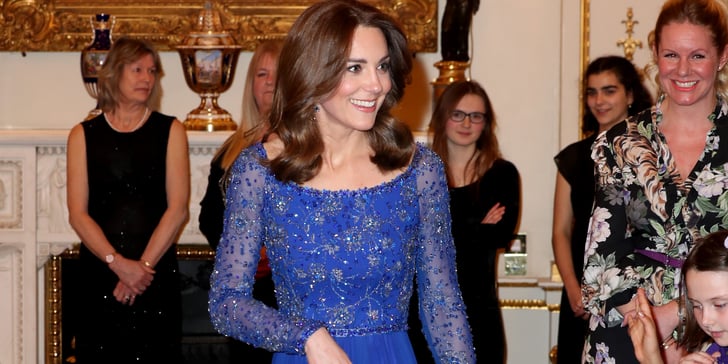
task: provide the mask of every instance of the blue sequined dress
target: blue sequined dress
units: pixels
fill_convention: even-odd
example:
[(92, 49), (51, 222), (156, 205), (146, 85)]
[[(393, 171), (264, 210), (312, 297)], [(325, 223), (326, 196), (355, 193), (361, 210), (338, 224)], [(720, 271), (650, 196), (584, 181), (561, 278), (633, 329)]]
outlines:
[[(354, 363), (401, 364), (416, 363), (407, 334), (407, 320), (413, 277), (417, 273), (421, 315), (425, 335), (438, 363), (475, 363), (472, 340), (455, 272), (455, 254), (450, 228), (449, 198), (442, 161), (429, 149), (419, 144), (412, 162), (401, 175), (378, 186), (354, 190), (319, 190), (277, 180), (258, 160), (267, 158), (262, 144), (256, 144), (241, 153), (234, 165), (228, 190), (223, 233), (218, 249), (211, 281), (210, 312), (213, 324), (221, 333), (275, 352), (273, 364), (305, 363), (304, 342), (317, 329), (325, 326)], [(279, 311), (253, 299), (251, 294), (260, 246), (264, 241), (267, 247), (275, 284)]]

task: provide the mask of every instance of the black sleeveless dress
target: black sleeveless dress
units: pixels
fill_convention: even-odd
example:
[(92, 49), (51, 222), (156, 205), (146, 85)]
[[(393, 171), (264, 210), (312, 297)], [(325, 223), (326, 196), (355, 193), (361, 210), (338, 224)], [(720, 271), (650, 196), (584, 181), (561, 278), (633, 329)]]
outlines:
[[(571, 188), (570, 201), (575, 222), (572, 233), (571, 245), (572, 263), (577, 280), (581, 282), (583, 274), (584, 252), (587, 236), (587, 232), (593, 206), (595, 181), (594, 176), (594, 163), (591, 157), (591, 147), (596, 138), (596, 134), (587, 138), (571, 144), (558, 153), (554, 159), (558, 170), (569, 184)], [(562, 289), (557, 340), (557, 364), (580, 363), (585, 339), (588, 332), (588, 321), (579, 317), (575, 317), (570, 305), (566, 289)]]
[[(167, 145), (173, 118), (154, 111), (145, 124), (136, 131), (125, 133), (118, 132), (111, 128), (102, 115), (82, 123), (85, 134), (89, 192), (88, 210), (90, 215), (101, 228), (118, 253), (129, 259), (139, 259), (167, 207), (165, 186)], [(180, 277), (174, 244), (164, 255), (154, 268), (156, 272), (152, 283), (131, 307), (117, 302), (112, 293), (119, 279), (105, 262), (97, 258), (82, 244), (80, 251), (79, 268), (80, 311), (83, 318), (79, 323), (76, 350), (78, 363), (181, 363), (180, 346), (182, 327)]]

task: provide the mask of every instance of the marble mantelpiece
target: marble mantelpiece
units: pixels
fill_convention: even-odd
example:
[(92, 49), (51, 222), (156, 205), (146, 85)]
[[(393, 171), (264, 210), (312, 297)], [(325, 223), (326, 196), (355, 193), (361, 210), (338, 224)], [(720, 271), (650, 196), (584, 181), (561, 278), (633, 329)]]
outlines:
[[(0, 330), (0, 363), (45, 363), (46, 357), (44, 339), (46, 334), (45, 289), (45, 267), (50, 257), (59, 255), (80, 241), (69, 225), (66, 203), (66, 141), (69, 130), (2, 130), (0, 134), (0, 290), (6, 293), (0, 303)], [(205, 243), (204, 237), (199, 233), (197, 219), (199, 212), (199, 203), (205, 191), (210, 160), (219, 146), (232, 132), (195, 132), (189, 131), (189, 143), (192, 186), (190, 204), (190, 218), (180, 238), (180, 244)]]

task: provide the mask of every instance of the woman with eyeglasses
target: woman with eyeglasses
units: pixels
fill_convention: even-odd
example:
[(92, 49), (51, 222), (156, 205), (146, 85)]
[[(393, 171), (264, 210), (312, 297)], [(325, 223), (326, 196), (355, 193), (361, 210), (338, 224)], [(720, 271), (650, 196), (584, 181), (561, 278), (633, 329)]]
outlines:
[(583, 82), (583, 105), (582, 134), (587, 137), (566, 147), (555, 156), (554, 160), (558, 169), (555, 186), (552, 233), (552, 247), (555, 260), (563, 285), (560, 307), (557, 346), (557, 363), (580, 363), (590, 315), (582, 304), (581, 283), (583, 272), (584, 249), (594, 198), (594, 163), (591, 158), (591, 147), (597, 136), (628, 117), (651, 106), (652, 98), (642, 83), (642, 79), (632, 62), (621, 56), (603, 56), (592, 61), (586, 69)]
[(495, 116), (489, 97), (481, 85), (474, 81), (451, 83), (443, 92), (437, 102), (430, 123), (430, 129), (433, 134), (432, 148), (442, 159), (446, 168), (450, 197), (450, 205), (452, 220), (452, 232), (456, 249), (458, 279), (472, 332), (474, 345), (480, 362), (504, 364), (505, 350), (505, 336), (497, 291), (496, 255), (498, 250), (506, 247), (513, 240), (520, 213), (520, 176), (515, 166), (502, 158), (495, 132), (496, 126)]

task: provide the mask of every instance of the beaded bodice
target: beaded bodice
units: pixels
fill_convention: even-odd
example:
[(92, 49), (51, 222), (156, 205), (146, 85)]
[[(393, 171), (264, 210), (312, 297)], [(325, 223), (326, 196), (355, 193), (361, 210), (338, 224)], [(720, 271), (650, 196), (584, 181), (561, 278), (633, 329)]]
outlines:
[[(209, 306), (213, 322), (221, 332), (273, 351), (302, 352), (304, 340), (314, 331), (324, 325), (333, 336), (355, 336), (406, 330), (409, 300), (415, 273), (419, 278), (421, 306), (427, 335), (440, 358), (463, 357), (464, 363), (473, 350), (455, 271), (455, 253), (451, 236), (447, 186), (441, 161), (430, 149), (420, 145), (411, 164), (404, 172), (388, 182), (369, 188), (335, 191), (319, 190), (277, 180), (258, 160), (266, 157), (262, 144), (257, 144), (244, 151), (234, 165), (228, 191), (223, 235), (218, 249)], [(262, 242), (267, 246), (280, 310), (276, 311), (252, 299), (251, 291), (258, 253)]]

